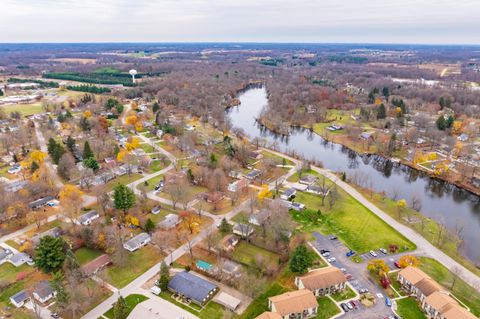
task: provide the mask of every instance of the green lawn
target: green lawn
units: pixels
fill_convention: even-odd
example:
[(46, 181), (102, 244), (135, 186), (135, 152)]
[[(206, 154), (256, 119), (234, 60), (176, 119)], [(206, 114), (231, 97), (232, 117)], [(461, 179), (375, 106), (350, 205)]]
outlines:
[(290, 160), (281, 156), (272, 153), (267, 151), (263, 151), (260, 153), (262, 153), (264, 158), (269, 158), (274, 159), (278, 166), (279, 165), (294, 165), (294, 163)]
[(84, 247), (83, 247), (75, 251), (75, 255), (80, 265), (83, 265), (93, 260), (103, 254), (101, 251)]
[[(132, 294), (125, 297), (125, 301), (128, 309), (128, 315), (135, 307), (135, 306), (144, 301), (149, 299), (149, 298), (143, 295), (137, 294)], [(114, 314), (113, 307), (107, 311), (104, 315), (106, 317), (112, 319), (114, 318)]]
[(279, 256), (274, 253), (259, 247), (255, 246), (244, 241), (241, 241), (234, 250), (232, 258), (237, 261), (246, 265), (250, 265), (254, 266), (256, 258), (259, 254), (261, 256), (268, 262), (274, 262), (276, 265), (278, 262)]
[[(313, 210), (313, 212), (300, 212), (292, 211), (292, 215), (295, 220), (300, 223), (300, 230), (305, 232), (318, 231), (324, 234), (335, 234), (350, 248), (360, 253), (363, 253), (373, 249), (377, 249), (381, 247), (387, 247), (391, 244), (396, 244), (403, 251), (415, 249), (415, 245), (402, 235), (345, 192), (338, 188), (338, 197), (332, 209), (329, 208), (328, 197), (325, 201), (325, 206), (321, 206), (321, 197), (313, 194), (298, 192), (296, 196), (295, 201), (305, 204), (308, 210)], [(321, 214), (315, 214), (316, 210), (321, 210)]]
[(129, 252), (127, 256), (127, 260), (124, 266), (114, 265), (106, 269), (107, 278), (105, 278), (107, 282), (118, 288), (122, 288), (161, 260), (162, 256), (158, 250), (150, 245), (148, 245), (132, 253)]
[(244, 312), (240, 315), (234, 318), (241, 319), (252, 319), (266, 311), (269, 311), (268, 306), (268, 298), (274, 296), (287, 292), (287, 289), (278, 284), (275, 282), (269, 286), (258, 298), (254, 299)]
[(126, 185), (131, 183), (138, 179), (139, 179), (143, 176), (140, 174), (126, 174), (122, 176), (120, 176), (114, 179), (106, 184), (106, 188), (109, 190), (113, 190), (114, 187), (119, 184), (123, 184)]
[(326, 297), (319, 297), (321, 298), (317, 298), (318, 304), (319, 304), (317, 316), (314, 318), (319, 319), (326, 319), (330, 318), (339, 313), (340, 313), (340, 310), (336, 305), (330, 298)]
[(160, 297), (168, 301), (189, 312), (202, 319), (220, 319), (224, 318), (225, 309), (220, 305), (212, 301), (208, 302), (202, 309), (197, 305), (193, 303), (191, 307), (179, 302), (178, 302), (171, 297), (172, 294), (168, 291), (162, 291)]
[(162, 161), (158, 160), (153, 160), (148, 169), (149, 171), (153, 173), (153, 172), (157, 172), (164, 168), (168, 166), (170, 162), (167, 160), (165, 161), (165, 165)]
[(426, 317), (424, 313), (421, 309), (416, 299), (415, 299), (411, 297), (402, 299), (396, 301), (397, 305), (397, 313), (404, 319), (426, 319)]
[[(311, 175), (319, 177), (321, 176), (320, 174), (313, 170), (307, 170), (302, 173), (304, 175)], [(293, 182), (297, 182), (299, 181), (299, 177), (298, 172), (295, 172), (289, 179), (288, 177), (288, 181)]]
[(22, 116), (26, 116), (35, 114), (43, 112), (42, 105), (40, 102), (36, 102), (38, 103), (24, 104), (20, 104), (8, 105), (2, 106), (3, 110), (8, 114), (18, 111)]
[(455, 282), (455, 284), (452, 289), (452, 284), (455, 278), (454, 274), (436, 260), (430, 258), (420, 257), (420, 269), (421, 269), (444, 287), (448, 289), (460, 300), (468, 306), (473, 314), (480, 317), (480, 293), (461, 279), (459, 277)]
[(4, 287), (0, 290), (0, 308), (5, 310), (7, 306), (10, 307), (10, 310), (5, 312), (11, 314), (12, 318), (19, 319), (26, 319), (31, 318), (30, 313), (23, 308), (19, 309), (16, 308), (11, 305), (9, 299), (10, 297), (24, 289), (29, 277), (23, 280), (19, 281), (15, 280), (18, 273), (22, 271), (26, 273), (30, 273), (34, 271), (34, 268), (26, 265), (16, 268), (12, 264), (7, 263), (0, 266), (0, 282), (10, 283), (9, 285)]
[(337, 292), (331, 295), (331, 296), (334, 300), (339, 302), (340, 301), (347, 300), (355, 297), (356, 295), (356, 294), (348, 285), (343, 291)]
[[(148, 184), (147, 189), (149, 191), (154, 190), (155, 186), (158, 185), (159, 182), (164, 179), (164, 175), (159, 175), (157, 176), (152, 178), (148, 180), (147, 181)], [(144, 185), (140, 184), (136, 187), (139, 188)]]
[(147, 153), (151, 153), (155, 152), (155, 148), (151, 145), (147, 143), (142, 143), (144, 144), (140, 144), (140, 147)]

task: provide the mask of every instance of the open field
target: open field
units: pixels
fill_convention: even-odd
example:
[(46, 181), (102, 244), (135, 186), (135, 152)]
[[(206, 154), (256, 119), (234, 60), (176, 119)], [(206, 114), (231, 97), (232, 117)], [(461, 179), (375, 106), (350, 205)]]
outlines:
[(43, 112), (42, 106), (42, 102), (34, 102), (36, 103), (22, 104), (12, 104), (4, 105), (0, 106), (0, 108), (4, 110), (7, 114), (9, 114), (13, 112), (19, 112), (23, 116), (27, 116), (37, 114)]
[(319, 196), (307, 193), (298, 192), (295, 201), (305, 204), (310, 213), (292, 211), (292, 216), (300, 225), (299, 230), (309, 232), (317, 230), (325, 234), (335, 234), (350, 248), (360, 253), (368, 252), (370, 250), (389, 246), (389, 244), (396, 244), (401, 251), (411, 250), (415, 249), (415, 245), (353, 198), (340, 189), (338, 189), (338, 198), (333, 208), (329, 208), (328, 197), (325, 201), (325, 205), (321, 206), (321, 199)]

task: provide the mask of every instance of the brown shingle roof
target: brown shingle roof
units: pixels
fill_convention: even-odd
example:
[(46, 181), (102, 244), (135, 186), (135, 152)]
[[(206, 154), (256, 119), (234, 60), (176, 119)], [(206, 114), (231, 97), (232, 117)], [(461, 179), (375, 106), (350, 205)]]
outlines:
[(276, 296), (268, 298), (274, 306), (276, 312), (282, 316), (284, 316), (293, 313), (298, 313), (310, 308), (318, 307), (318, 303), (315, 297), (311, 291), (304, 289), (295, 291), (289, 292)]
[(113, 262), (112, 261), (111, 259), (108, 255), (104, 254), (103, 254), (86, 264), (81, 267), (81, 269), (85, 276), (90, 276), (95, 273), (100, 269), (108, 265)]
[(299, 277), (306, 289), (313, 290), (319, 289), (323, 289), (346, 282), (347, 278), (346, 277), (341, 270), (335, 267), (327, 267), (315, 270), (314, 270), (304, 275)]
[(270, 312), (265, 312), (255, 318), (256, 319), (282, 319), (282, 318), (278, 313)]
[(426, 296), (428, 296), (435, 292), (439, 292), (444, 290), (444, 288), (439, 284), (437, 282), (430, 278), (425, 278), (416, 284), (416, 287)]
[(410, 266), (409, 266), (399, 271), (399, 275), (403, 277), (409, 282), (414, 285), (415, 285), (422, 280), (426, 278), (430, 278), (428, 275), (418, 268)]
[(450, 296), (448, 292), (443, 291), (441, 292), (435, 292), (426, 298), (425, 302), (439, 312), (446, 319), (476, 319), (476, 317), (468, 311), (462, 307)]

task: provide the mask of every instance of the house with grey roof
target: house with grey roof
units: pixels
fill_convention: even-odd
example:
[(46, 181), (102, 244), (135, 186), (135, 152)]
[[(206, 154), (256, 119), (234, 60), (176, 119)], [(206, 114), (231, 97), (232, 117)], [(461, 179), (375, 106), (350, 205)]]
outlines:
[(151, 241), (151, 237), (146, 233), (140, 233), (123, 244), (123, 247), (127, 250), (131, 252), (133, 252), (146, 245)]
[(18, 252), (20, 253), (13, 254), (8, 260), (8, 262), (12, 264), (13, 266), (18, 267), (26, 263), (30, 265), (33, 265), (33, 261), (30, 256), (22, 252)]
[(55, 199), (54, 198), (53, 196), (46, 196), (46, 197), (38, 199), (29, 203), (28, 205), (30, 209), (34, 210), (42, 207), (46, 205), (47, 205), (47, 203)]
[(254, 227), (247, 224), (238, 223), (240, 224), (236, 224), (233, 228), (233, 233), (242, 237), (243, 238), (249, 237), (254, 231)]
[(251, 171), (244, 176), (249, 180), (253, 180), (257, 178), (261, 175), (261, 171), (255, 169)]
[(50, 236), (56, 238), (60, 237), (62, 233), (62, 230), (58, 227), (54, 227), (42, 233), (34, 235), (32, 238), (32, 242), (37, 246), (41, 239), (42, 238), (46, 236)]
[(218, 290), (218, 287), (214, 284), (202, 278), (191, 273), (192, 272), (182, 271), (184, 272), (177, 273), (170, 281), (168, 285), (169, 290), (182, 296), (201, 306), (207, 303), (215, 294)]
[(8, 261), (11, 256), (13, 255), (13, 252), (9, 249), (4, 249), (0, 248), (0, 265)]
[(29, 299), (29, 297), (25, 290), (22, 290), (9, 298), (11, 303), (16, 307), (19, 308), (23, 306)]
[(76, 223), (80, 225), (88, 226), (89, 225), (96, 219), (100, 217), (99, 213), (95, 210), (92, 210), (88, 212), (79, 217), (75, 222)]
[(164, 220), (159, 223), (158, 225), (161, 229), (168, 230), (173, 228), (180, 223), (180, 218), (175, 214), (169, 214), (167, 215), (166, 215)]
[(54, 290), (53, 289), (48, 281), (40, 281), (35, 287), (33, 293), (33, 297), (40, 302), (45, 304), (47, 302), (56, 296), (56, 291)]
[(292, 188), (288, 188), (290, 189), (287, 189), (280, 195), (281, 199), (288, 200), (292, 198), (296, 193), (296, 189)]

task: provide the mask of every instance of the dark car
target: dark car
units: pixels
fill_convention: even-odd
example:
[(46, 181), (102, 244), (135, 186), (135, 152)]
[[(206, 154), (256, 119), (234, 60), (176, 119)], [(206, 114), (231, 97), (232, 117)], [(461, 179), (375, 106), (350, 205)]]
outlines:
[(346, 312), (348, 312), (350, 310), (346, 304), (345, 303), (341, 303), (340, 305), (342, 309)]
[(320, 251), (321, 254), (325, 253), (329, 253), (330, 251), (331, 250), (323, 249), (321, 250)]
[(347, 255), (345, 256), (350, 257), (356, 254), (355, 251), (351, 250), (345, 254)]
[(336, 240), (337, 238), (337, 236), (333, 235), (332, 235), (328, 238), (331, 240)]

